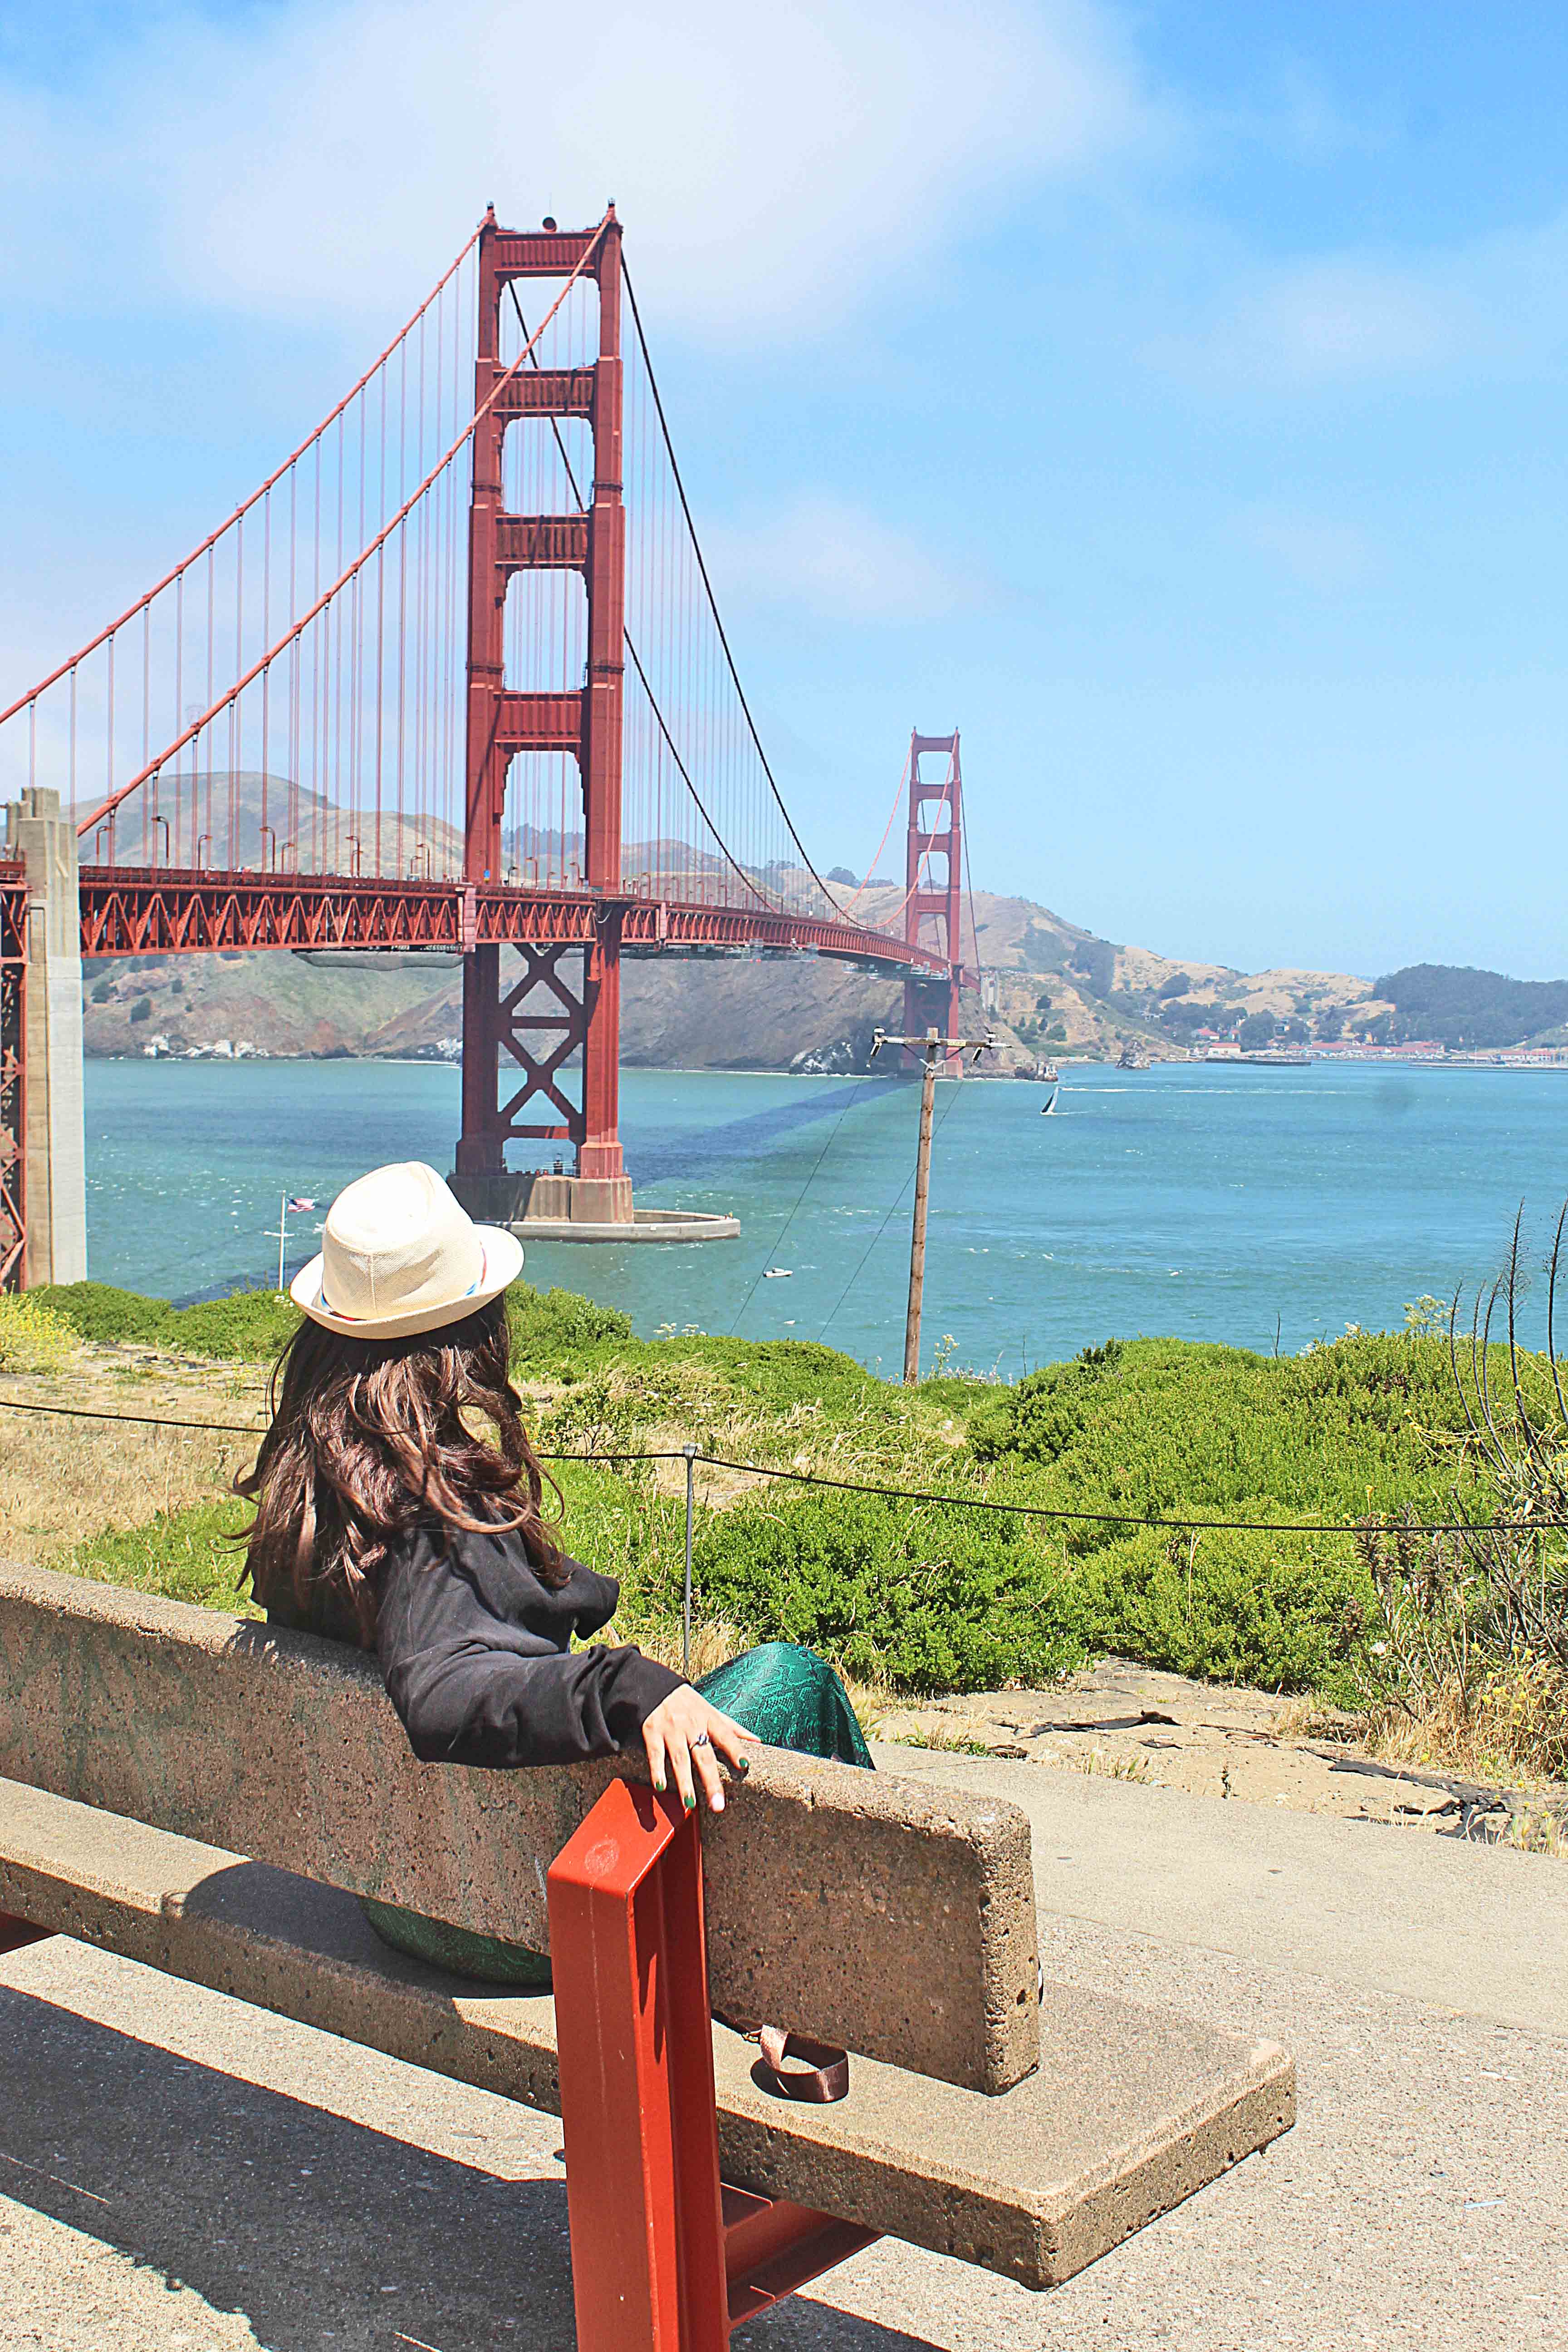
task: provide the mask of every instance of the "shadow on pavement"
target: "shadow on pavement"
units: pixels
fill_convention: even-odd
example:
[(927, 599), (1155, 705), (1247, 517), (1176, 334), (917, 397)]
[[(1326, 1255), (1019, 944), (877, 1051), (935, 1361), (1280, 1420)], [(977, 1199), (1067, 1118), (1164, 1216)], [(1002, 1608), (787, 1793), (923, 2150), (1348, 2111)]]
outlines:
[[(564, 2180), (513, 2180), (442, 2156), (88, 2021), (36, 1996), (0, 1987), (5, 2099), (0, 2119), (0, 2193), (123, 2252), (157, 2276), (196, 2291), (216, 2311), (241, 2314), (268, 2352), (339, 2352), (409, 2344), (437, 2352), (570, 2352), (574, 2338)], [(927, 2341), (807, 2302), (783, 2306), (750, 2324), (735, 2340), (753, 2352), (933, 2352)]]

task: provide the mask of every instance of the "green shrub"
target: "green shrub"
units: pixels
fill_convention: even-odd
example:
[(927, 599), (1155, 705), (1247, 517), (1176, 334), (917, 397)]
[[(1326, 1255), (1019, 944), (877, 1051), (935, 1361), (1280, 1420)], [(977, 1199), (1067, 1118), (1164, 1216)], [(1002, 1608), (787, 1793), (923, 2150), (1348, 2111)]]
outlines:
[(139, 1344), (195, 1356), (247, 1360), (271, 1360), (291, 1336), (300, 1318), (291, 1303), (269, 1289), (239, 1292), (226, 1298), (177, 1308), (163, 1301), (100, 1283), (45, 1286), (28, 1297), (45, 1303), (82, 1340)]
[(916, 1691), (979, 1690), (1013, 1680), (1038, 1682), (1081, 1662), (1081, 1647), (1061, 1617), (1058, 1579), (1045, 1563), (1026, 1522), (995, 1514), (909, 1504), (899, 1498), (806, 1491), (745, 1502), (709, 1518), (695, 1550), (694, 1579), (703, 1613), (740, 1626), (754, 1640), (803, 1643), (852, 1675)]
[(634, 1336), (631, 1318), (619, 1311), (556, 1286), (542, 1293), (526, 1283), (516, 1282), (506, 1295), (515, 1367), (521, 1373), (558, 1370), (563, 1365), (609, 1343), (631, 1341)]
[(79, 1343), (78, 1335), (68, 1319), (52, 1306), (41, 1291), (24, 1294), (0, 1293), (0, 1370), (11, 1372), (55, 1373), (67, 1367)]
[(1187, 1538), (1150, 1529), (1126, 1536), (1079, 1565), (1074, 1576), (1072, 1617), (1089, 1651), (1124, 1655), (1184, 1675), (1281, 1691), (1316, 1690), (1335, 1698), (1351, 1696), (1348, 1668), (1375, 1615), (1375, 1597), (1350, 1539), (1323, 1538), (1310, 1551), (1289, 1538), (1237, 1532)]

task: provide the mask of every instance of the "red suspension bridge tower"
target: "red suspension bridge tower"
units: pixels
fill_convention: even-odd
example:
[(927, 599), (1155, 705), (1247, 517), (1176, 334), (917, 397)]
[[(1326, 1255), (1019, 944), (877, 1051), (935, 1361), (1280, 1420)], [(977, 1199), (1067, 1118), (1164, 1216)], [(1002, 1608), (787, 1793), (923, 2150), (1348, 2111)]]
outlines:
[[(935, 1026), (942, 1036), (961, 1035), (962, 942), (963, 805), (959, 733), (943, 738), (925, 736), (910, 733), (904, 939), (912, 949), (931, 948), (931, 927), (940, 931), (940, 953), (948, 967), (938, 978), (907, 970), (904, 985), (904, 1031), (910, 1036)], [(921, 782), (921, 759), (934, 755), (947, 759), (945, 771), (936, 781)], [(948, 1075), (960, 1075), (963, 1064), (962, 1055), (947, 1057)]]
[[(465, 882), (469, 891), (500, 881), (507, 780), (515, 755), (564, 751), (578, 762), (583, 799), (584, 882), (595, 901), (592, 938), (584, 946), (523, 945), (521, 976), (502, 992), (499, 945), (465, 942), (462, 1034), (462, 1128), (455, 1161), (459, 1192), (475, 1213), (501, 1219), (515, 1213), (525, 1180), (507, 1175), (503, 1150), (510, 1138), (570, 1143), (576, 1156), (574, 1176), (553, 1181), (549, 1213), (597, 1223), (631, 1223), (632, 1197), (617, 1133), (620, 953), (624, 910), (622, 863), (626, 531), (622, 488), (621, 228), (612, 208), (595, 231), (508, 233), (489, 212), (479, 234), (474, 451), (469, 535)], [(580, 688), (537, 691), (509, 688), (504, 675), (504, 622), (510, 583), (518, 572), (568, 570), (583, 576), (587, 598), (587, 675)], [(500, 361), (500, 306), (514, 279), (567, 277), (592, 274), (598, 289), (598, 357), (590, 366), (513, 373)], [(526, 516), (505, 512), (502, 457), (507, 430), (574, 418), (586, 420), (592, 439), (592, 497), (581, 513)], [(502, 1055), (515, 1065), (521, 1081), (504, 1104), (500, 1100)], [(575, 1097), (566, 1066), (580, 1053)]]

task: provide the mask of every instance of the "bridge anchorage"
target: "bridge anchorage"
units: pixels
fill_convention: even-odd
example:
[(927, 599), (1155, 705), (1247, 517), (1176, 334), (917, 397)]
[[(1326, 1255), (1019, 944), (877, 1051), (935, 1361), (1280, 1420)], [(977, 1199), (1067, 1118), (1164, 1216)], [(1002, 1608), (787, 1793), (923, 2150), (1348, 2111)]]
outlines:
[[(612, 207), (591, 228), (508, 231), (489, 211), (430, 295), (328, 417), (241, 506), (146, 593), (0, 715), (0, 796), (15, 803), (0, 866), (0, 1281), (12, 1286), (84, 1272), (76, 944), (85, 958), (258, 950), (461, 961), (461, 1115), (453, 1181), (474, 1211), (545, 1239), (685, 1239), (733, 1233), (733, 1221), (637, 1209), (617, 1130), (622, 958), (817, 953), (904, 978), (906, 1028), (957, 1033), (962, 809), (957, 737), (911, 739), (906, 892), (874, 921), (820, 880), (780, 793), (743, 693), (690, 515)], [(921, 757), (946, 755), (941, 783), (921, 782)]]

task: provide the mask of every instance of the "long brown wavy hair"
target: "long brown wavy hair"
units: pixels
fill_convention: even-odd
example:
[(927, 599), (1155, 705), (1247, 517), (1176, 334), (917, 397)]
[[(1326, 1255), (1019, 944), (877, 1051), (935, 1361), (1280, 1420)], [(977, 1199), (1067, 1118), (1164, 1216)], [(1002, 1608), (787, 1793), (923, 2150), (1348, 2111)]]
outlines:
[[(530, 1443), (510, 1377), (510, 1339), (504, 1297), (437, 1332), (385, 1341), (350, 1339), (305, 1318), (277, 1361), (268, 1394), (273, 1418), (253, 1469), (234, 1484), (257, 1507), (247, 1538), (247, 1570), (258, 1601), (318, 1631), (374, 1647), (382, 1574), (393, 1544), (413, 1528), (517, 1530), (540, 1580), (557, 1590), (571, 1573), (542, 1515), (544, 1475)], [(478, 1435), (464, 1416), (489, 1423), (492, 1434)]]

